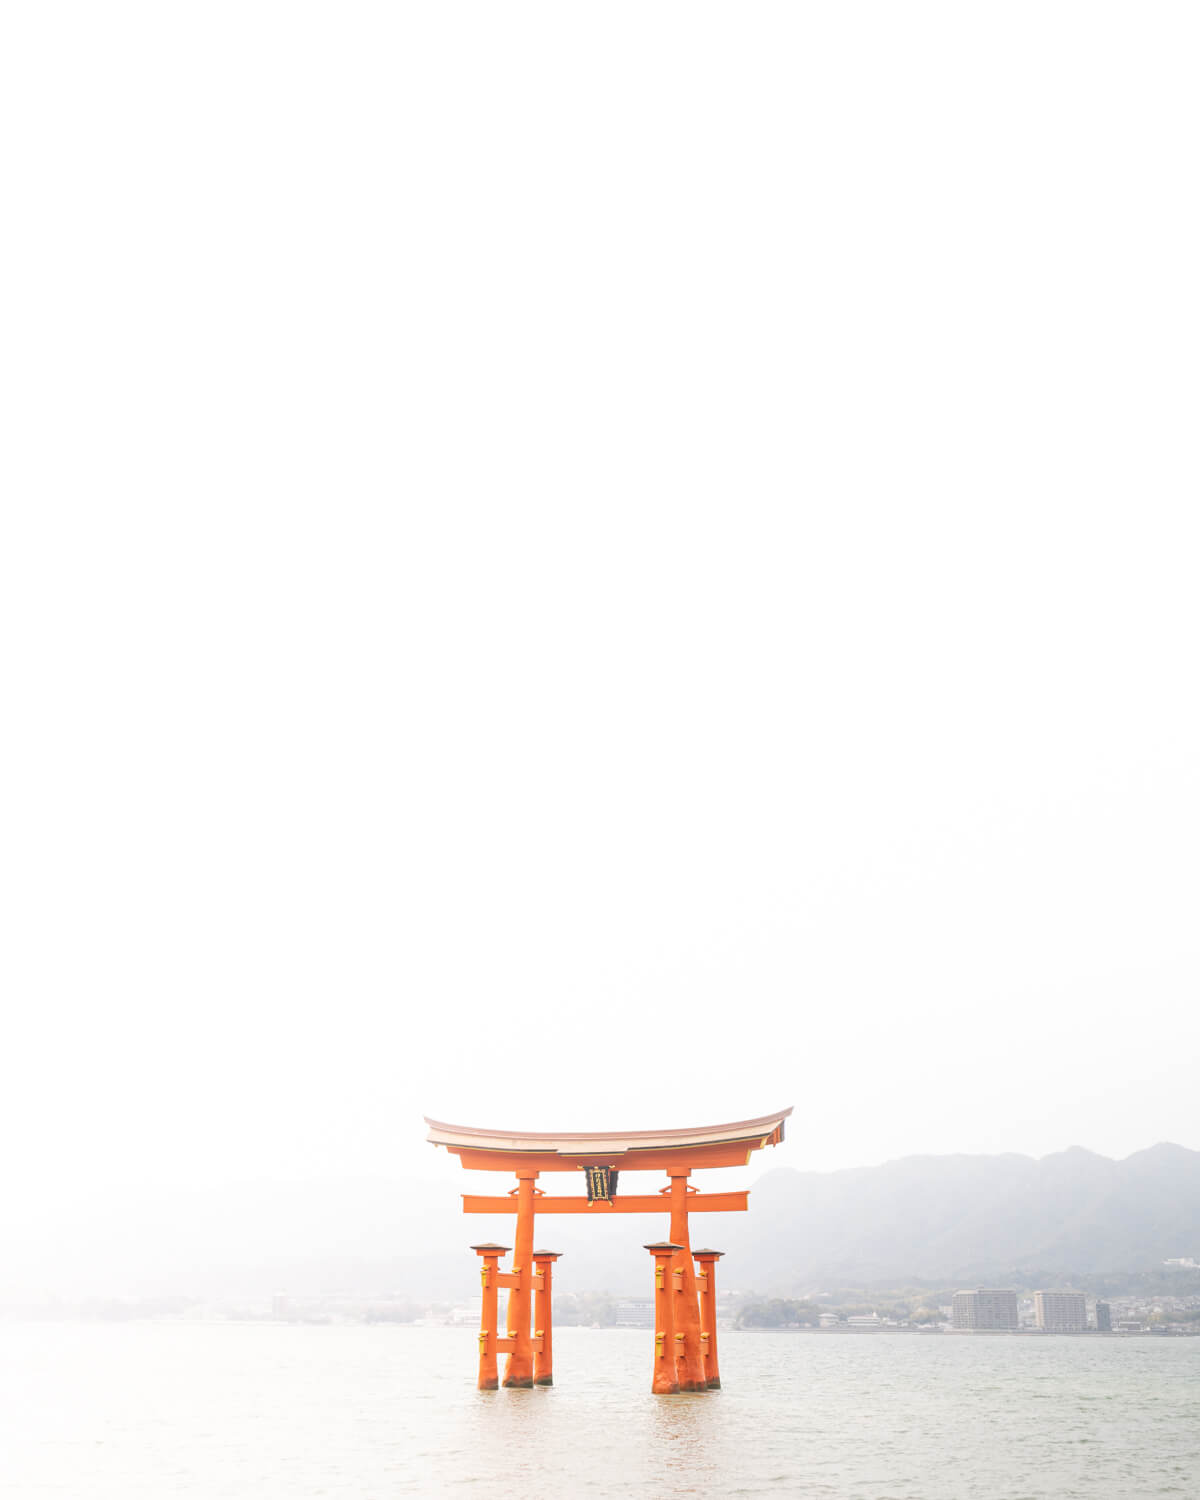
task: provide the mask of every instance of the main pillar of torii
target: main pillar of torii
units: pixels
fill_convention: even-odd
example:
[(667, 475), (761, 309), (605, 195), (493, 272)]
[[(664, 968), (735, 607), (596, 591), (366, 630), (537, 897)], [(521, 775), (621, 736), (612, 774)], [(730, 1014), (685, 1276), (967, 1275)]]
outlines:
[[(473, 1247), (480, 1254), (483, 1291), (478, 1384), (482, 1390), (498, 1386), (497, 1355), (508, 1354), (503, 1384), (513, 1388), (552, 1383), (550, 1279), (556, 1253), (533, 1250), (536, 1215), (579, 1212), (597, 1218), (613, 1213), (669, 1213), (669, 1239), (649, 1247), (655, 1255), (657, 1326), (653, 1388), (656, 1392), (703, 1391), (721, 1386), (716, 1356), (715, 1250), (691, 1251), (689, 1221), (691, 1212), (745, 1211), (748, 1206), (748, 1192), (703, 1193), (688, 1182), (692, 1170), (747, 1165), (754, 1150), (780, 1143), (790, 1108), (772, 1115), (722, 1125), (673, 1130), (577, 1133), (525, 1133), (457, 1126), (427, 1119), (429, 1141), (458, 1156), (464, 1168), (513, 1174), (518, 1185), (503, 1196), (463, 1195), (464, 1213), (516, 1214), (512, 1268), (501, 1272), (498, 1260), (509, 1248), (491, 1242)], [(617, 1195), (619, 1171), (664, 1171), (669, 1183), (655, 1195)], [(534, 1185), (543, 1172), (582, 1172), (587, 1196), (550, 1196)], [(505, 1334), (497, 1326), (499, 1286), (509, 1289)]]

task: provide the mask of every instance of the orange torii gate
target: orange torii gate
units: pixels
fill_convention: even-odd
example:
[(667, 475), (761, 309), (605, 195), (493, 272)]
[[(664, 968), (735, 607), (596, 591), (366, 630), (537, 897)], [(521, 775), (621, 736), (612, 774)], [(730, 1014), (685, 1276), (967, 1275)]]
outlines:
[[(498, 1262), (511, 1248), (491, 1242), (471, 1246), (481, 1257), (482, 1306), (478, 1387), (489, 1391), (499, 1386), (497, 1355), (509, 1355), (503, 1385), (517, 1388), (552, 1384), (551, 1277), (558, 1252), (534, 1249), (535, 1216), (553, 1213), (670, 1213), (670, 1239), (645, 1246), (654, 1257), (656, 1322), (653, 1390), (656, 1394), (715, 1389), (721, 1385), (717, 1355), (715, 1265), (722, 1251), (690, 1248), (689, 1212), (746, 1211), (749, 1192), (703, 1193), (687, 1184), (692, 1169), (746, 1165), (753, 1150), (780, 1143), (790, 1108), (776, 1114), (723, 1125), (678, 1130), (582, 1133), (521, 1133), (449, 1125), (426, 1118), (428, 1140), (458, 1156), (465, 1169), (514, 1173), (518, 1186), (502, 1196), (463, 1195), (464, 1213), (517, 1214), (511, 1270), (502, 1272)], [(618, 1172), (622, 1170), (665, 1170), (669, 1184), (656, 1194), (617, 1196)], [(545, 1171), (583, 1171), (587, 1197), (548, 1196), (534, 1184)], [(507, 1330), (502, 1337), (497, 1328), (499, 1287), (508, 1288)]]

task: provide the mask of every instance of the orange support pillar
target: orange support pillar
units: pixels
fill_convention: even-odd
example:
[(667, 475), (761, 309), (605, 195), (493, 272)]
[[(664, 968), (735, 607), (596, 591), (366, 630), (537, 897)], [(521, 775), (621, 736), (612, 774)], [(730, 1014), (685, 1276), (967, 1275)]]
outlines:
[(683, 1391), (702, 1391), (707, 1389), (708, 1382), (705, 1367), (694, 1265), (690, 1249), (688, 1221), (688, 1196), (687, 1179), (689, 1172), (669, 1173), (671, 1214), (670, 1237), (679, 1247), (672, 1269), (672, 1277), (678, 1288), (675, 1313), (676, 1342), (679, 1347), (678, 1371), (679, 1389)]
[(708, 1248), (692, 1251), (694, 1260), (699, 1263), (701, 1269), (697, 1273), (700, 1293), (701, 1339), (704, 1346), (706, 1374), (709, 1389), (719, 1389), (721, 1384), (719, 1370), (717, 1346), (716, 1313), (715, 1263), (724, 1253)]
[(533, 1384), (533, 1355), (530, 1326), (533, 1267), (532, 1256), (534, 1231), (535, 1197), (534, 1183), (539, 1174), (534, 1170), (518, 1170), (517, 1220), (511, 1272), (518, 1282), (510, 1289), (507, 1307), (507, 1331), (514, 1344), (508, 1359), (503, 1383), (505, 1387), (530, 1388)]
[(497, 1352), (496, 1348), (498, 1311), (499, 1257), (508, 1252), (508, 1247), (491, 1242), (471, 1246), (482, 1258), (481, 1273), (482, 1305), (479, 1341), (479, 1365), (478, 1388), (482, 1390), (494, 1390), (498, 1388)]
[(534, 1384), (539, 1385), (553, 1385), (552, 1336), (552, 1266), (561, 1253), (542, 1250), (533, 1250), (532, 1255), (536, 1270), (534, 1290), (534, 1329), (535, 1333)]
[(655, 1349), (652, 1384), (652, 1394), (676, 1394), (680, 1388), (676, 1370), (676, 1353), (677, 1347), (674, 1314), (676, 1295), (670, 1263), (681, 1247), (668, 1241), (645, 1245), (654, 1258), (655, 1272)]

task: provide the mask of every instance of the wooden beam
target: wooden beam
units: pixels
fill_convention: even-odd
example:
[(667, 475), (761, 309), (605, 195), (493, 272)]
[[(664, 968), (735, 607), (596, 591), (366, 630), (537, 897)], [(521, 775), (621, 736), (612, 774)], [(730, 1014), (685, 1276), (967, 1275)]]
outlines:
[[(497, 1337), (490, 1335), (491, 1352), (498, 1354), (504, 1353), (512, 1354), (517, 1352), (517, 1338), (506, 1336)], [(534, 1353), (541, 1352), (543, 1340), (539, 1337), (533, 1337), (530, 1342)]]
[(458, 1156), (465, 1169), (518, 1173), (523, 1170), (574, 1172), (588, 1165), (607, 1165), (630, 1171), (645, 1170), (675, 1172), (695, 1169), (748, 1165), (753, 1151), (769, 1144), (770, 1136), (762, 1135), (746, 1139), (678, 1146), (630, 1147), (626, 1149), (581, 1146), (579, 1151), (566, 1154), (555, 1151), (526, 1150), (516, 1151), (449, 1144), (445, 1149)]
[[(609, 1213), (671, 1213), (670, 1199), (662, 1194), (621, 1196), (613, 1200), (591, 1203), (585, 1198), (549, 1196), (539, 1196), (534, 1199), (534, 1214), (582, 1213), (602, 1216)], [(719, 1193), (689, 1193), (686, 1200), (688, 1213), (732, 1211), (748, 1211), (748, 1190)], [(517, 1198), (512, 1195), (494, 1196), (462, 1195), (464, 1213), (510, 1214), (517, 1212)]]

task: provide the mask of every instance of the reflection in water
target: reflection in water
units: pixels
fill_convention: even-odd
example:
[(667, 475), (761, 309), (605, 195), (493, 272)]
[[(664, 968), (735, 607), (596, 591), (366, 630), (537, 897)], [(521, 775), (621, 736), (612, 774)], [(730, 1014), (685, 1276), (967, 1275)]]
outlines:
[[(719, 1477), (713, 1444), (720, 1442), (721, 1424), (715, 1406), (721, 1399), (721, 1391), (705, 1394), (690, 1393), (650, 1398), (648, 1438), (659, 1456), (664, 1473), (679, 1481), (689, 1480), (699, 1486), (702, 1493), (710, 1493)], [(687, 1493), (685, 1485), (677, 1484), (674, 1493)]]

